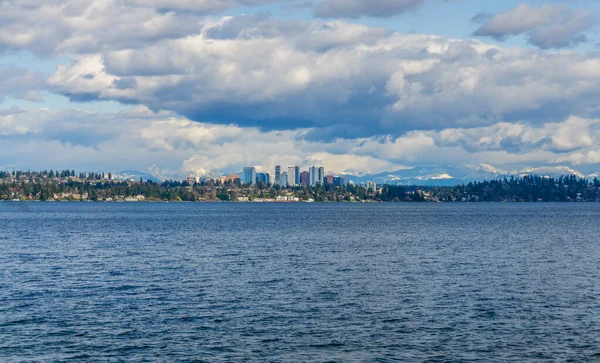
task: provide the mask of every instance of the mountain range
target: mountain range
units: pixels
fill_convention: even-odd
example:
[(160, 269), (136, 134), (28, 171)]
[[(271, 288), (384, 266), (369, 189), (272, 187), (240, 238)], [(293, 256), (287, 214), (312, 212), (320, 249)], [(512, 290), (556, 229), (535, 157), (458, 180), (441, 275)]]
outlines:
[(162, 182), (163, 180), (149, 173), (132, 170), (126, 170), (113, 172), (112, 173), (113, 178), (117, 180), (128, 180), (139, 181), (141, 178), (145, 181)]
[(599, 173), (584, 173), (567, 166), (549, 166), (533, 168), (525, 168), (517, 170), (505, 170), (486, 164), (482, 164), (474, 166), (454, 167), (440, 167), (436, 166), (424, 167), (419, 167), (391, 172), (358, 176), (354, 175), (344, 175), (345, 179), (353, 181), (358, 184), (370, 181), (379, 184), (408, 185), (437, 186), (450, 186), (477, 181), (494, 180), (506, 177), (508, 178), (529, 175), (534, 175), (559, 178), (558, 177), (565, 175), (573, 175), (582, 178), (587, 178), (591, 179), (598, 177)]

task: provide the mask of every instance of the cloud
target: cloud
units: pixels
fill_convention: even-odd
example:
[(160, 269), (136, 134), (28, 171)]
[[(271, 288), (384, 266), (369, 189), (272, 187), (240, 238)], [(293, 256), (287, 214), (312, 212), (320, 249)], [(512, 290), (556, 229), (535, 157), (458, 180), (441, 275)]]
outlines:
[[(72, 0), (19, 1), (0, 1), (0, 48), (24, 49), (46, 56), (68, 57), (47, 80), (33, 70), (13, 68), (0, 69), (0, 99), (41, 100), (38, 92), (47, 89), (78, 102), (113, 101), (139, 106), (121, 113), (5, 109), (0, 111), (0, 164), (36, 168), (58, 167), (160, 170), (165, 175), (183, 175), (188, 171), (236, 172), (246, 165), (261, 165), (270, 170), (276, 163), (307, 166), (317, 162), (336, 172), (380, 172), (414, 165), (447, 164), (459, 165), (485, 163), (497, 165), (553, 164), (560, 160), (575, 165), (592, 165), (597, 151), (600, 86), (600, 58), (597, 54), (504, 47), (477, 40), (418, 34), (400, 34), (381, 28), (337, 20), (282, 20), (263, 13), (217, 17), (210, 15), (232, 6), (265, 5), (270, 1), (163, 1), (111, 0), (95, 2)], [(524, 7), (522, 21), (512, 22), (511, 16), (479, 16), (485, 35), (502, 39), (506, 36), (524, 34), (542, 49), (580, 41), (590, 18), (585, 12), (566, 10), (561, 13), (556, 6)], [(320, 2), (314, 7), (339, 4), (339, 17), (374, 16), (386, 8), (385, 14), (396, 14), (416, 7), (422, 2), (340, 2)]]
[[(213, 16), (226, 10), (263, 5), (276, 4), (283, 6), (303, 5), (303, 1), (291, 0), (120, 0), (87, 1), (83, 0), (5, 0), (0, 2), (0, 53), (5, 50), (28, 50), (43, 56), (51, 56), (95, 53), (139, 48), (174, 39), (179, 39), (199, 34), (202, 28), (214, 24)], [(314, 12), (320, 16), (330, 13), (327, 17), (335, 16), (333, 12), (340, 12), (340, 16), (357, 16), (361, 15), (387, 16), (399, 13), (415, 7), (425, 0), (384, 0), (369, 1), (327, 0), (318, 3)], [(248, 34), (252, 33), (251, 27), (236, 23), (244, 22), (245, 17), (237, 17), (227, 24), (230, 32), (234, 26), (241, 27)], [(213, 29), (213, 38), (218, 36), (218, 29)], [(223, 28), (220, 36), (225, 36)]]
[(45, 77), (40, 73), (21, 68), (7, 67), (0, 67), (0, 104), (7, 97), (13, 97), (13, 98), (36, 102), (40, 102), (42, 98), (38, 91), (45, 89)]
[[(257, 128), (243, 128), (233, 125), (218, 125), (194, 122), (168, 112), (154, 113), (143, 106), (112, 113), (66, 109), (60, 110), (32, 109), (0, 109), (0, 169), (16, 168), (97, 170), (112, 171), (131, 169), (156, 173), (166, 177), (181, 178), (190, 172), (221, 174), (240, 171), (244, 166), (252, 165), (270, 173), (276, 165), (299, 165), (304, 169), (312, 165), (323, 165), (329, 173), (376, 173), (396, 170), (419, 165), (452, 165), (456, 166), (490, 164), (508, 169), (514, 166), (547, 165), (562, 163), (584, 167), (591, 171), (598, 171), (597, 145), (600, 141), (600, 119), (583, 119), (574, 117), (558, 122), (536, 125), (523, 122), (511, 124), (501, 122), (488, 127), (447, 129), (438, 131), (410, 131), (397, 137), (377, 136), (319, 141), (306, 138), (312, 130), (262, 131)], [(584, 131), (585, 137), (578, 136), (577, 130)]]
[(597, 99), (600, 95), (600, 60), (597, 55), (502, 47), (477, 41), (416, 34), (396, 34), (383, 29), (337, 21), (288, 21), (257, 15), (224, 18), (202, 28), (199, 34), (153, 43), (147, 46), (78, 56), (69, 64), (61, 65), (47, 82), (51, 89), (76, 101), (99, 100), (116, 100), (124, 103), (145, 105), (154, 110), (174, 111), (192, 120), (222, 124), (234, 122), (242, 127), (258, 127), (264, 130), (314, 129), (310, 136), (315, 139), (342, 136), (351, 138), (388, 134), (397, 136), (411, 130), (432, 130), (488, 126), (500, 121), (513, 122), (521, 120), (539, 124), (571, 116), (594, 117), (598, 115)]
[(564, 155), (556, 158), (555, 163), (559, 164), (564, 163), (568, 163), (577, 166), (584, 164), (600, 164), (600, 150), (591, 150), (593, 151), (581, 152), (575, 152), (568, 155)]
[(473, 18), (474, 22), (484, 22), (474, 33), (475, 36), (485, 36), (494, 38), (498, 40), (504, 40), (510, 36), (525, 34), (529, 43), (544, 49), (570, 47), (588, 41), (585, 33), (595, 25), (595, 15), (589, 10), (571, 10), (563, 6), (549, 4), (537, 7), (526, 4), (520, 4), (517, 8), (500, 13), (493, 16), (480, 13)]
[(447, 129), (433, 134), (437, 145), (446, 146), (454, 146), (458, 145), (472, 152), (498, 150), (504, 150), (520, 153), (535, 150), (546, 150), (561, 153), (589, 147), (600, 141), (600, 125), (598, 119), (585, 119), (577, 117), (569, 117), (565, 121), (546, 123), (542, 125), (532, 125), (524, 122), (512, 123), (500, 122), (488, 127), (464, 129)]
[(178, 10), (181, 11), (192, 11), (204, 14), (216, 14), (224, 11), (228, 9), (244, 6), (254, 6), (284, 3), (293, 3), (297, 1), (293, 0), (199, 0), (126, 0), (126, 3), (133, 5), (147, 7), (156, 8), (162, 11)]
[(384, 18), (394, 16), (416, 8), (424, 3), (424, 0), (334, 0), (322, 0), (315, 5), (314, 10), (315, 17), (328, 18), (357, 18), (363, 16), (379, 17)]
[(120, 1), (47, 0), (34, 1), (6, 0), (0, 3), (0, 48), (20, 50), (25, 49), (44, 55), (55, 55), (79, 53), (90, 53), (106, 50), (133, 48), (166, 39), (177, 39), (200, 30), (200, 20), (197, 16), (172, 12), (161, 12), (154, 8), (127, 5)]
[[(109, 100), (146, 106), (155, 111), (172, 111), (195, 121), (219, 124), (235, 123), (241, 127), (257, 127), (265, 131), (310, 128), (309, 139), (324, 140), (341, 137), (353, 138), (380, 135), (398, 136), (412, 130), (434, 130), (490, 126), (500, 121), (511, 122), (522, 120), (538, 124), (575, 115), (588, 118), (598, 116), (599, 78), (597, 55), (502, 47), (473, 40), (461, 40), (440, 36), (392, 33), (386, 29), (339, 21), (277, 19), (265, 14), (244, 15), (213, 18), (187, 12), (161, 8), (160, 2), (142, 4), (135, 1), (88, 2), (73, 0), (47, 0), (40, 2), (7, 1), (0, 3), (0, 20), (5, 24), (0, 31), (0, 44), (47, 54), (68, 54), (70, 62), (61, 65), (47, 81), (49, 89), (78, 102)], [(524, 24), (518, 23), (508, 30), (519, 33), (529, 29), (549, 31), (546, 19), (557, 15), (554, 5)], [(19, 97), (34, 100), (39, 98), (35, 88), (24, 87)], [(200, 2), (171, 2), (172, 7), (200, 6)], [(119, 26), (107, 27), (111, 21)]]
[(146, 172), (154, 168), (169, 177), (181, 177), (192, 171), (199, 171), (219, 173), (237, 172), (247, 165), (256, 165), (267, 171), (272, 170), (276, 164), (308, 166), (317, 162), (328, 170), (338, 172), (352, 172), (360, 170), (376, 172), (400, 167), (394, 163), (364, 155), (340, 154), (336, 142), (324, 143), (304, 140), (307, 130), (297, 130), (262, 132), (255, 128), (242, 128), (232, 125), (217, 125), (194, 122), (168, 113), (155, 113), (142, 106), (115, 113), (105, 113), (92, 111), (40, 109), (36, 110), (6, 109), (0, 111), (0, 169), (24, 167), (33, 168), (74, 168), (80, 170), (104, 170), (141, 169)]

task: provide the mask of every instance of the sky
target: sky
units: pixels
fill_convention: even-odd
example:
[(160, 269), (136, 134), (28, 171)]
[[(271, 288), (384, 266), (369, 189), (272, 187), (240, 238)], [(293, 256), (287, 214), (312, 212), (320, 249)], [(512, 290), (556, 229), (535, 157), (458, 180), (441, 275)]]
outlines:
[(29, 169), (73, 169), (83, 171), (139, 170), (163, 178), (180, 178), (188, 174), (225, 174), (239, 171), (245, 166), (255, 166), (262, 171), (272, 171), (275, 165), (324, 166), (328, 172), (339, 174), (371, 174), (420, 167), (476, 167), (483, 164), (506, 170), (565, 165), (588, 174), (600, 172), (600, 0), (545, 1), (484, 0), (0, 0), (0, 170)]

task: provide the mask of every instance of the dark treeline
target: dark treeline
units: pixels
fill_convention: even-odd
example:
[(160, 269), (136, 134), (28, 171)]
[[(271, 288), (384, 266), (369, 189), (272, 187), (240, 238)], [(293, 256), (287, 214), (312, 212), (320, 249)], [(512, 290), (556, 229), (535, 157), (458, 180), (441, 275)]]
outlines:
[(552, 178), (533, 176), (477, 182), (449, 187), (406, 186), (384, 185), (376, 190), (353, 184), (341, 186), (328, 185), (313, 187), (304, 186), (283, 188), (262, 183), (251, 186), (245, 186), (235, 182), (228, 182), (224, 184), (211, 180), (193, 184), (172, 180), (160, 183), (151, 181), (114, 181), (111, 174), (98, 173), (92, 172), (75, 174), (73, 170), (53, 171), (39, 172), (22, 171), (0, 172), (0, 200), (84, 200), (97, 201), (116, 200), (185, 201), (226, 201), (251, 200), (260, 201), (284, 200), (325, 202), (354, 201), (395, 202), (538, 202), (600, 201), (600, 182), (596, 179), (588, 180), (571, 176)]
[(81, 172), (76, 175), (75, 170), (67, 170), (57, 171), (51, 170), (49, 171), (34, 172), (30, 171), (11, 171), (13, 172), (0, 171), (0, 179), (9, 179), (7, 178), (21, 179), (24, 177), (28, 179), (33, 178), (62, 178), (64, 179), (72, 177), (76, 177), (80, 179), (91, 180), (95, 180), (112, 179), (112, 173), (104, 174), (106, 173), (87, 172), (89, 173)]
[(432, 188), (431, 192), (443, 201), (465, 199), (469, 201), (475, 201), (498, 202), (502, 201), (531, 202), (539, 201), (548, 202), (587, 201), (598, 201), (600, 197), (599, 191), (600, 183), (599, 179), (588, 180), (571, 175), (557, 178), (551, 178), (536, 176), (526, 176), (522, 177), (469, 183), (453, 187)]

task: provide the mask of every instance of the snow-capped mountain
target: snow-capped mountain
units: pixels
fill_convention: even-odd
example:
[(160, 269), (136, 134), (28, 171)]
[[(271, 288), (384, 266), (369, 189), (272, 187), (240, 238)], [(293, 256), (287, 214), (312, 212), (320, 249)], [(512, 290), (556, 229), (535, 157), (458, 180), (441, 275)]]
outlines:
[(473, 181), (495, 180), (501, 178), (515, 176), (536, 175), (556, 178), (565, 175), (573, 175), (582, 178), (588, 178), (592, 179), (599, 174), (587, 174), (567, 166), (548, 166), (533, 168), (527, 168), (509, 171), (486, 164), (459, 167), (416, 167), (412, 169), (401, 170), (371, 175), (355, 176), (357, 175), (345, 175), (344, 177), (357, 183), (363, 183), (370, 181), (380, 184), (409, 185), (449, 186), (466, 183)]
[(144, 181), (148, 181), (148, 180), (156, 182), (161, 182), (164, 181), (148, 173), (138, 171), (130, 170), (126, 170), (122, 171), (112, 172), (113, 178), (117, 180), (128, 180), (139, 181), (141, 177)]
[(545, 167), (529, 168), (518, 171), (520, 176), (527, 175), (536, 175), (554, 177), (558, 177), (562, 175), (574, 175), (580, 178), (588, 177), (589, 176), (570, 167), (566, 166), (554, 166), (550, 167)]

